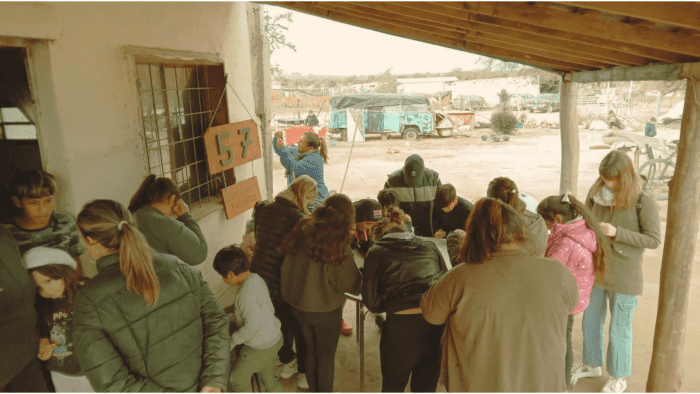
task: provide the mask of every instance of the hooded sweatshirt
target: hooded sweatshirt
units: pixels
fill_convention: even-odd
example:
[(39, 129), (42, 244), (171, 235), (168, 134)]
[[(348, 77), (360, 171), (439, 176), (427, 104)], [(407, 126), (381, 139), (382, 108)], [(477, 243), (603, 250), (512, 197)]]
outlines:
[(546, 224), (541, 215), (526, 210), (521, 214), (525, 223), (525, 231), (527, 235), (533, 243), (533, 255), (539, 257), (544, 257), (547, 245), (548, 233)]
[(571, 271), (578, 285), (579, 301), (576, 307), (570, 314), (574, 315), (584, 311), (589, 303), (591, 290), (595, 281), (594, 254), (597, 250), (596, 233), (588, 227), (585, 219), (582, 218), (571, 223), (553, 223), (551, 227), (547, 245), (546, 257), (557, 259)]

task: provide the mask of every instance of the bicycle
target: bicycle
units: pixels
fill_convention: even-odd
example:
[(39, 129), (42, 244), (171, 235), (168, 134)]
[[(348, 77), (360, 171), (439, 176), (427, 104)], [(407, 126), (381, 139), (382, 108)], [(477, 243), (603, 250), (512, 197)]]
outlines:
[(638, 172), (644, 181), (643, 187), (645, 191), (650, 192), (655, 196), (657, 201), (668, 200), (669, 189), (668, 184), (675, 173), (676, 159), (678, 152), (678, 140), (673, 140), (665, 145), (673, 149), (667, 158), (654, 158), (653, 151), (649, 145), (646, 145), (646, 153), (648, 160), (639, 167)]

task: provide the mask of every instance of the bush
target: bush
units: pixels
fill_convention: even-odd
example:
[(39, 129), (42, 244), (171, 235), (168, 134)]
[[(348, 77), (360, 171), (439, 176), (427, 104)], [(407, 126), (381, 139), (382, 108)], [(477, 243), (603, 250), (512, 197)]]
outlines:
[(492, 127), (496, 132), (504, 134), (513, 134), (513, 132), (517, 127), (518, 122), (516, 116), (512, 112), (505, 110), (494, 112), (491, 116), (490, 120)]

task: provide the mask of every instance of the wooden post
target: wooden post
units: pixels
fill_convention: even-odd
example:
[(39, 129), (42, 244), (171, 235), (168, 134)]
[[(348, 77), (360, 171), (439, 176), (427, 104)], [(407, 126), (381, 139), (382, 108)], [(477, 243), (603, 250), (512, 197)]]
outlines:
[(561, 159), (560, 194), (565, 193), (568, 189), (573, 194), (577, 196), (578, 175), (579, 163), (579, 154), (580, 146), (578, 125), (577, 102), (579, 83), (571, 81), (571, 74), (566, 74), (561, 84), (560, 111), (561, 137)]
[(673, 179), (669, 184), (669, 196), (666, 231), (661, 271), (659, 299), (652, 358), (646, 389), (649, 392), (679, 392), (682, 384), (682, 359), (693, 261), (700, 218), (700, 107), (699, 103), (700, 84), (698, 80), (688, 79), (687, 84), (684, 110), (682, 118), (679, 151)]
[(255, 113), (260, 122), (259, 129), (265, 173), (265, 181), (266, 199), (271, 201), (274, 195), (273, 190), (273, 151), (271, 142), (272, 134), (270, 123), (272, 118), (271, 111), (271, 86), (270, 53), (269, 44), (262, 31), (262, 7), (258, 4), (248, 3), (247, 7), (249, 34), (251, 53), (251, 66), (254, 98), (255, 104)]

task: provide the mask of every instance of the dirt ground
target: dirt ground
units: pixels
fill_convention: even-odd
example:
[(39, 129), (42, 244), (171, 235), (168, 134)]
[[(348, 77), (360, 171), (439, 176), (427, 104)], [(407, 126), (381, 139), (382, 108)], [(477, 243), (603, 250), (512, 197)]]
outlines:
[[(560, 161), (560, 137), (558, 129), (547, 130), (537, 129), (521, 131), (507, 142), (482, 141), (479, 136), (489, 130), (477, 129), (467, 138), (448, 138), (430, 137), (408, 143), (396, 137), (385, 142), (373, 136), (365, 142), (355, 144), (344, 185), (343, 180), (351, 149), (350, 143), (337, 141), (336, 146), (329, 149), (330, 156), (329, 163), (325, 168), (325, 180), (329, 189), (345, 193), (353, 200), (368, 197), (375, 198), (391, 171), (401, 168), (407, 155), (417, 153), (423, 157), (427, 167), (438, 172), (443, 183), (452, 183), (460, 196), (472, 200), (484, 196), (489, 181), (498, 176), (507, 176), (514, 180), (521, 190), (539, 199), (558, 193)], [(658, 249), (645, 251), (644, 259), (645, 287), (634, 315), (634, 338), (632, 375), (628, 380), (628, 392), (644, 392), (651, 358), (658, 300), (663, 243)], [(695, 351), (700, 345), (700, 304), (698, 300), (700, 281), (698, 266), (700, 251), (696, 250), (686, 333), (686, 341), (683, 362), (685, 380), (681, 390), (685, 392), (700, 392), (700, 353)], [(359, 392), (359, 347), (354, 336), (340, 338), (336, 360), (335, 391), (346, 392)], [(580, 176), (576, 196), (584, 196), (597, 175), (598, 164), (610, 150), (590, 150), (589, 146), (602, 144), (602, 131), (590, 131), (581, 129)], [(369, 314), (365, 324), (365, 391), (381, 391), (381, 375), (379, 359), (379, 347), (380, 333)], [(580, 380), (574, 392), (599, 392), (608, 378), (605, 373), (603, 377)], [(274, 161), (274, 194), (286, 188), (284, 171), (276, 155)], [(575, 362), (580, 361), (582, 348), (581, 315), (576, 317), (574, 333)], [(347, 303), (344, 312), (344, 318), (356, 328), (354, 303)], [(658, 138), (677, 138), (680, 131), (660, 128)], [(296, 388), (296, 375), (283, 381), (286, 391), (306, 391)], [(663, 230), (665, 229), (667, 202), (662, 200), (659, 204)], [(559, 113), (547, 114), (536, 114), (535, 118), (558, 121)], [(396, 154), (385, 153), (391, 148), (397, 148), (401, 151)]]

